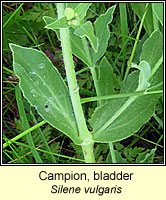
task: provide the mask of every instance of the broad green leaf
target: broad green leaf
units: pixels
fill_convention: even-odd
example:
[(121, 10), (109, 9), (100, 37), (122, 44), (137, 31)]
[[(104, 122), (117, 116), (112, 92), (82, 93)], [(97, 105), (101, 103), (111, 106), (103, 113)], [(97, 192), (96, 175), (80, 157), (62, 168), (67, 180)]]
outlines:
[(95, 35), (94, 33), (94, 29), (92, 23), (89, 21), (85, 23), (80, 27), (75, 30), (74, 34), (82, 38), (85, 37), (87, 37), (89, 40), (91, 44), (91, 45), (95, 52), (97, 52), (98, 44), (98, 39)]
[(163, 8), (164, 4), (162, 3), (152, 3), (152, 8), (157, 18), (160, 22), (163, 27)]
[(138, 87), (136, 91), (142, 91), (147, 89), (150, 85), (150, 83), (148, 82), (150, 75), (151, 69), (149, 64), (145, 61), (141, 61), (139, 65), (133, 64), (132, 65), (133, 68), (136, 68), (140, 70), (139, 81)]
[(13, 66), (15, 74), (17, 75), (20, 81), (19, 83), (24, 95), (31, 104), (45, 120), (49, 123), (54, 127), (65, 134), (72, 139), (75, 143), (80, 144), (81, 142), (78, 135), (77, 125), (76, 122), (72, 107), (68, 89), (60, 75), (57, 70), (52, 64), (45, 54), (41, 52), (31, 48), (27, 48), (19, 46), (14, 44), (9, 44), (13, 54)]
[(155, 65), (161, 57), (163, 54), (163, 37), (160, 31), (154, 31), (144, 43), (142, 48), (142, 52), (140, 57), (140, 61), (143, 60), (147, 61), (149, 64), (151, 68), (152, 69), (153, 69)]
[[(156, 85), (163, 81), (163, 58), (162, 60), (163, 52), (163, 37), (160, 31), (154, 31), (145, 42), (142, 48), (142, 52), (140, 58), (140, 60), (144, 60), (148, 62), (151, 68), (151, 75), (152, 77), (150, 79), (151, 87)], [(157, 89), (162, 89), (162, 86), (159, 88)]]
[(70, 30), (70, 34), (71, 44), (73, 54), (80, 59), (88, 66), (92, 66), (91, 58), (89, 54), (89, 48), (86, 42), (79, 37), (74, 34), (74, 29), (71, 28)]
[(67, 28), (71, 25), (69, 25), (67, 20), (66, 17), (62, 17), (62, 18), (56, 20), (56, 18), (51, 24), (51, 22), (53, 18), (48, 17), (44, 16), (43, 18), (47, 25), (46, 24), (45, 28), (53, 30), (53, 31), (57, 29), (63, 28)]
[[(148, 34), (149, 36), (153, 31), (154, 30), (153, 23), (152, 7), (151, 3), (149, 3), (147, 12), (145, 18), (144, 23), (144, 27), (146, 31)], [(131, 3), (132, 8), (133, 10), (140, 19), (143, 17), (145, 11), (146, 5), (148, 3)]]
[[(133, 96), (124, 98), (116, 99), (111, 100), (109, 103), (97, 108), (94, 113), (90, 122), (93, 128), (94, 136), (94, 141), (99, 142), (113, 142), (122, 140), (130, 136), (139, 130), (143, 124), (144, 124), (150, 119), (154, 112), (156, 103), (159, 96), (157, 95), (147, 95), (143, 96)], [(139, 78), (139, 74), (137, 71), (130, 74), (126, 82), (119, 93), (128, 93), (136, 91), (138, 87)]]
[(98, 38), (98, 42), (99, 44), (97, 54), (92, 48), (92, 52), (93, 64), (94, 64), (103, 56), (107, 48), (108, 42), (110, 35), (110, 31), (108, 27), (108, 26), (111, 22), (113, 18), (113, 14), (116, 6), (113, 6), (109, 8), (105, 14), (100, 15), (97, 19), (94, 24), (97, 38)]
[[(98, 85), (97, 88), (97, 92), (98, 96), (103, 96), (110, 95), (115, 93), (113, 85), (113, 71), (112, 67), (107, 60), (106, 57), (102, 57), (104, 58), (102, 59), (99, 67), (99, 71), (97, 85)], [(107, 99), (105, 100), (101, 100), (99, 105), (101, 105), (109, 102), (111, 100)]]

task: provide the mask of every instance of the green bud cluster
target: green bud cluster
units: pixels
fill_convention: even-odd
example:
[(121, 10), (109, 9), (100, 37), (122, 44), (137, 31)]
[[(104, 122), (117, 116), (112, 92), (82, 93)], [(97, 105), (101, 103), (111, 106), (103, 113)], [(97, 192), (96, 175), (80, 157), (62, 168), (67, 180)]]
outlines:
[(71, 25), (75, 26), (78, 26), (79, 24), (79, 16), (77, 12), (76, 14), (72, 8), (66, 8), (64, 14), (66, 18), (68, 21), (68, 25), (73, 26)]

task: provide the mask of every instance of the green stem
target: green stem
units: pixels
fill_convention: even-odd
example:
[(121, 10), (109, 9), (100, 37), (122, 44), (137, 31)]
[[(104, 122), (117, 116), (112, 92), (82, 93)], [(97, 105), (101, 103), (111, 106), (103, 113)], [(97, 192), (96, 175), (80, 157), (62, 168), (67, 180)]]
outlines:
[[(83, 112), (81, 104), (81, 102), (79, 94), (79, 88), (77, 83), (73, 60), (72, 53), (72, 51), (70, 41), (69, 28), (62, 28), (64, 29), (60, 29), (60, 33), (61, 43), (64, 61), (66, 73), (69, 89), (72, 104), (77, 124), (80, 138), (83, 140), (82, 149), (84, 154), (85, 162), (91, 163), (95, 161), (93, 151), (93, 142), (91, 133), (88, 130)], [(64, 16), (65, 4), (63, 3), (57, 3), (58, 18), (60, 18)]]
[[(139, 91), (131, 93), (126, 93), (128, 94), (123, 93), (110, 95), (103, 96), (99, 96), (86, 98), (82, 98), (81, 101), (82, 104), (89, 102), (102, 100), (111, 99), (123, 98), (133, 96), (142, 96), (147, 95), (158, 94), (162, 94), (163, 92), (163, 90), (158, 90), (156, 91), (151, 91), (147, 92), (149, 91), (143, 92), (145, 91)], [(155, 87), (152, 87), (148, 89), (148, 90), (156, 88), (157, 84)], [(160, 86), (164, 83), (160, 83), (160, 84), (157, 85)]]
[(8, 141), (3, 144), (3, 148), (5, 148), (9, 145), (15, 142), (29, 133), (33, 131), (46, 123), (46, 121), (43, 121), (35, 125), (27, 130), (26, 130), (20, 134)]
[(116, 163), (117, 162), (116, 159), (114, 148), (114, 146), (112, 142), (109, 143), (109, 144), (111, 156), (112, 158), (112, 163)]

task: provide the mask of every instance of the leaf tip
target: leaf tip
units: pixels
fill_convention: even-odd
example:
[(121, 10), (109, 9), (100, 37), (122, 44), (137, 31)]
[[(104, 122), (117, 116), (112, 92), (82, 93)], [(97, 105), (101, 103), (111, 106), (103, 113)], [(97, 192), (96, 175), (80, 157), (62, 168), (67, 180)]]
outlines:
[(9, 47), (12, 52), (13, 53), (15, 49), (16, 48), (19, 46), (13, 43), (9, 43)]

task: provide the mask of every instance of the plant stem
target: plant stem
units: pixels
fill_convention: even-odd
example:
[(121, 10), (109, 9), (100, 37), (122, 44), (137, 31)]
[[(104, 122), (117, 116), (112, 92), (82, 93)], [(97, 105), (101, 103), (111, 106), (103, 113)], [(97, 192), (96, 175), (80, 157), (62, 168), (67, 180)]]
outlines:
[[(81, 104), (81, 102), (79, 94), (79, 88), (78, 86), (75, 72), (71, 46), (70, 41), (69, 28), (62, 28), (64, 29), (60, 29), (60, 33), (61, 43), (64, 61), (66, 73), (68, 84), (71, 100), (76, 120), (78, 128), (80, 138), (83, 140), (82, 149), (84, 154), (85, 162), (91, 163), (95, 161), (93, 151), (93, 142), (91, 133), (88, 130), (83, 112)], [(60, 18), (64, 16), (65, 4), (63, 3), (57, 3), (58, 18)]]
[(116, 159), (114, 148), (112, 141), (111, 143), (110, 141), (109, 146), (112, 159), (112, 163), (116, 163), (117, 162)]
[(41, 120), (41, 122), (26, 130), (15, 137), (10, 140), (9, 140), (3, 144), (3, 148), (7, 148), (6, 147), (14, 142), (15, 142), (24, 136), (38, 128), (43, 125), (47, 123), (47, 122), (43, 120), (42, 122)]
[[(162, 94), (163, 92), (163, 90), (157, 90), (155, 91), (140, 91), (129, 93), (123, 93), (110, 95), (102, 96), (90, 97), (86, 98), (82, 98), (81, 101), (82, 104), (89, 102), (98, 101), (100, 100), (113, 99), (123, 98), (133, 96), (142, 96), (147, 95), (158, 94)], [(164, 83), (159, 83), (161, 84), (157, 84), (156, 86), (149, 88), (148, 89), (148, 90), (157, 88), (158, 87), (162, 85)]]

